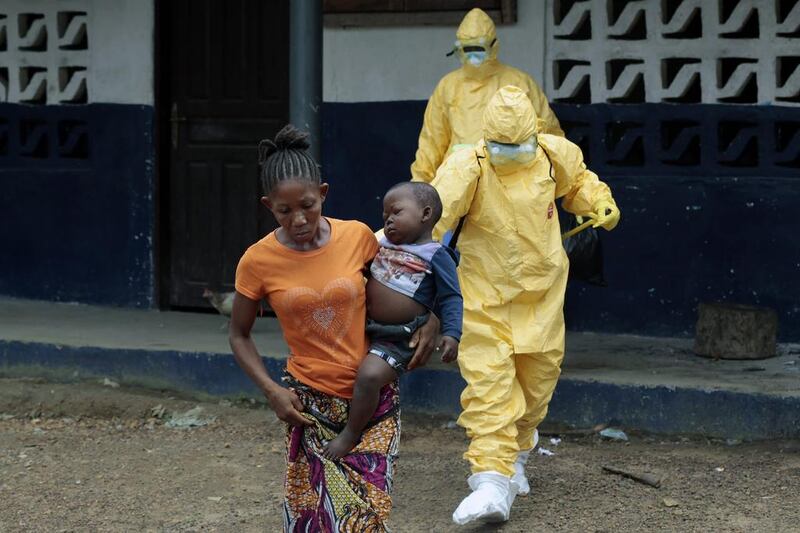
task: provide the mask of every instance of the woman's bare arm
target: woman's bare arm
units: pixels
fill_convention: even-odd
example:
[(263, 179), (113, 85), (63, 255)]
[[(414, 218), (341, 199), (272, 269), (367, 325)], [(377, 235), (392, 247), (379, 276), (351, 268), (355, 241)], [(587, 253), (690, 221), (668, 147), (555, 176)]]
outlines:
[(259, 308), (259, 302), (252, 300), (237, 292), (234, 297), (233, 309), (229, 329), (229, 341), (235, 360), (266, 397), (279, 419), (292, 425), (308, 425), (312, 423), (302, 416), (303, 406), (296, 394), (289, 390), (282, 387), (269, 376), (250, 334)]

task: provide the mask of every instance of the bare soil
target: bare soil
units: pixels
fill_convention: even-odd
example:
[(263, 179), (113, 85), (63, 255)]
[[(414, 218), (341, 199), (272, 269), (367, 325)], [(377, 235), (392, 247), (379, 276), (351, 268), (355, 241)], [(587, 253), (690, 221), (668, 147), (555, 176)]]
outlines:
[[(170, 393), (104, 386), (98, 383), (58, 384), (32, 380), (0, 380), (0, 531), (280, 531), (283, 465), (282, 426), (261, 402), (187, 398)], [(542, 444), (556, 455), (532, 457), (527, 470), (534, 493), (515, 502), (510, 522), (499, 526), (463, 527), (461, 531), (743, 531), (800, 531), (800, 443), (794, 442), (729, 443), (692, 438), (631, 435), (631, 442), (606, 441), (591, 433), (584, 435), (562, 434), (558, 446), (545, 437)], [(449, 515), (467, 491), (468, 468), (460, 457), (467, 444), (462, 430), (443, 418), (405, 412), (392, 524), (397, 532), (457, 531)], [(197, 406), (202, 407), (202, 416), (216, 415), (214, 423), (191, 429), (174, 429), (165, 424), (173, 413), (182, 413)], [(654, 488), (601, 470), (603, 464), (662, 477), (661, 488)]]

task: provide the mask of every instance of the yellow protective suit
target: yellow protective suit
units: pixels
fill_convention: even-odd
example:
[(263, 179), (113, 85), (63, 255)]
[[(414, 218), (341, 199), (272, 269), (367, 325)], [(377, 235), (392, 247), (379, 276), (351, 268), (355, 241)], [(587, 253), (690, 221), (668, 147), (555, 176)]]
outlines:
[[(578, 215), (589, 215), (609, 205), (617, 209), (610, 191), (585, 165), (579, 147), (562, 137), (538, 132), (535, 159), (527, 164), (492, 166), (483, 139), (474, 147), (453, 152), (439, 169), (432, 183), (441, 196), (444, 212), (433, 233), (436, 239), (455, 227), (461, 217), (466, 217), (457, 246), (461, 254), (459, 277), (464, 300), (464, 323), (458, 363), (467, 385), (461, 397), (463, 411), (458, 421), (472, 441), (465, 455), (474, 472), (494, 471), (511, 476), (518, 450), (531, 449), (533, 432), (544, 418), (560, 372), (564, 349), (563, 303), (569, 264), (562, 244), (555, 200), (561, 197), (564, 209)], [(525, 91), (515, 87), (503, 87), (492, 99), (485, 110), (483, 135), (486, 141), (518, 144), (536, 132), (537, 117)]]
[(457, 36), (460, 42), (469, 42), (484, 38), (487, 44), (491, 43), (487, 60), (477, 67), (467, 64), (445, 76), (436, 87), (427, 105), (415, 160), (411, 167), (412, 180), (430, 182), (451, 148), (457, 145), (473, 145), (483, 137), (481, 123), (484, 109), (490, 98), (503, 86), (514, 85), (523, 89), (532, 102), (537, 115), (542, 121), (542, 131), (560, 136), (564, 134), (541, 89), (527, 74), (497, 60), (498, 47), (494, 23), (486, 13), (476, 7), (467, 14), (458, 29)]

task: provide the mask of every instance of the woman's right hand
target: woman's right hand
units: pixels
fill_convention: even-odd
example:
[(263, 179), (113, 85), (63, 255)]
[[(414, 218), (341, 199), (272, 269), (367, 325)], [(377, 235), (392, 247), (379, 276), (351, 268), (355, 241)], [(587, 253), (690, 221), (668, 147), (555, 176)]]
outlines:
[(275, 390), (264, 393), (270, 405), (280, 420), (294, 426), (305, 426), (312, 425), (312, 422), (300, 414), (304, 411), (304, 407), (298, 396), (293, 391), (278, 386)]

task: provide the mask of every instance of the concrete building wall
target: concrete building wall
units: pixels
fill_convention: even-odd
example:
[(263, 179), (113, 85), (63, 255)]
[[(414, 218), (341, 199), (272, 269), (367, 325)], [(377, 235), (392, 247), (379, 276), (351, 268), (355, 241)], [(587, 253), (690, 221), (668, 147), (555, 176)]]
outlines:
[(89, 101), (108, 103), (135, 104), (152, 106), (154, 101), (154, 11), (151, 0), (92, 0), (90, 25), (94, 30), (97, 46), (92, 48), (90, 60), (94, 87)]
[[(498, 28), (501, 59), (534, 75), (549, 95), (568, 137), (582, 148), (590, 167), (611, 185), (624, 215), (618, 230), (604, 237), (608, 288), (572, 285), (567, 300), (567, 320), (572, 329), (662, 335), (691, 335), (698, 301), (723, 300), (772, 306), (780, 313), (782, 339), (800, 341), (800, 248), (794, 207), (799, 204), (800, 130), (800, 3), (787, 0), (726, 2), (631, 0), (519, 1), (519, 23)], [(0, 250), (0, 295), (133, 306), (154, 305), (154, 232), (153, 3), (149, 0), (7, 0), (0, 5), (0, 192)], [(438, 80), (458, 64), (445, 56), (454, 41), (454, 27), (326, 29), (324, 37), (323, 173), (332, 187), (326, 206), (329, 215), (380, 224), (380, 197), (391, 184), (408, 179), (427, 98)]]
[[(800, 71), (796, 70), (800, 13), (796, 2), (747, 0), (711, 2), (692, 0), (671, 3), (654, 0), (639, 0), (631, 2), (610, 2), (606, 0), (591, 0), (570, 4), (569, 10), (559, 9), (560, 0), (548, 0), (547, 23), (547, 63), (555, 74), (548, 78), (546, 87), (553, 99), (573, 101), (586, 83), (590, 103), (623, 102), (635, 103), (637, 98), (649, 102), (726, 104), (773, 104), (796, 106), (800, 101)], [(634, 92), (636, 85), (641, 85), (641, 91)]]
[[(459, 67), (457, 56), (445, 56), (453, 48), (457, 26), (443, 26), (357, 28), (325, 28), (323, 40), (324, 60), (323, 83), (323, 99), (327, 102), (368, 102), (418, 100), (427, 100), (439, 79), (446, 73)], [(544, 87), (545, 27), (546, 13), (544, 0), (518, 1), (518, 19), (515, 24), (498, 27), (499, 56), (503, 61), (528, 73)]]
[[(662, 335), (693, 335), (697, 302), (718, 300), (769, 306), (779, 311), (782, 339), (800, 340), (800, 248), (793, 206), (800, 204), (800, 107), (800, 2), (744, 0), (726, 2), (637, 0), (622, 2), (612, 0), (560, 1), (519, 1), (520, 16), (517, 25), (498, 27), (501, 59), (532, 74), (545, 89), (568, 137), (581, 147), (590, 167), (610, 184), (624, 216), (618, 229), (604, 237), (607, 288), (571, 284), (566, 305), (567, 323), (571, 329)], [(409, 176), (426, 101), (439, 78), (457, 66), (454, 59), (443, 57), (454, 37), (454, 28), (412, 28), (325, 29), (325, 57), (323, 170), (332, 187), (327, 206), (331, 214), (380, 224), (380, 198), (388, 186)]]
[[(613, 185), (624, 214), (622, 227), (607, 238), (609, 289), (599, 290), (574, 287), (566, 307), (574, 328), (692, 335), (698, 302), (715, 300), (770, 306), (779, 312), (783, 339), (800, 339), (800, 285), (792, 282), (800, 273), (800, 240), (794, 237), (793, 207), (800, 199), (797, 180), (800, 163), (800, 3), (747, 0), (717, 2), (641, 0), (630, 2), (599, 0), (571, 3), (548, 0), (547, 89), (569, 137), (581, 146), (591, 166)], [(582, 303), (589, 297), (602, 312), (588, 313)]]
[(153, 152), (153, 4), (147, 0), (7, 0), (0, 4), (0, 97), (0, 207), (4, 222), (0, 227), (0, 293), (13, 296), (148, 307), (153, 301)]
[(3, 102), (28, 104), (111, 103), (153, 105), (153, 10), (150, 2), (133, 0), (5, 0), (0, 7), (0, 28), (7, 38), (5, 49), (0, 50), (1, 65), (8, 70), (8, 77), (0, 87)]

